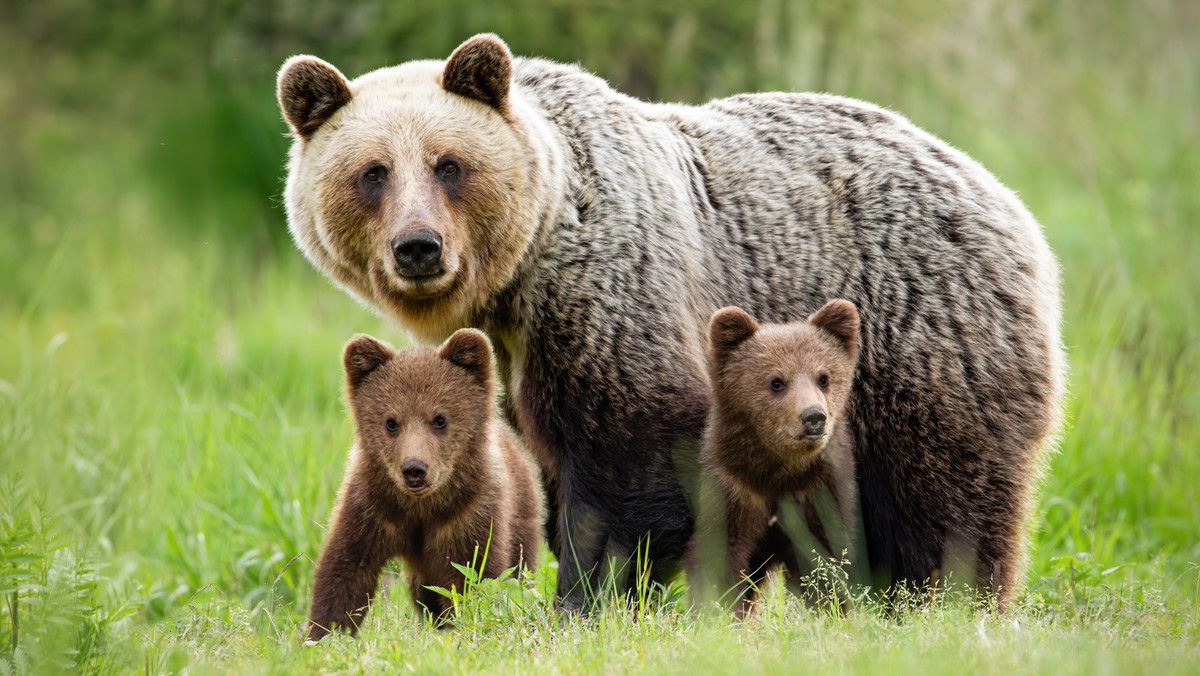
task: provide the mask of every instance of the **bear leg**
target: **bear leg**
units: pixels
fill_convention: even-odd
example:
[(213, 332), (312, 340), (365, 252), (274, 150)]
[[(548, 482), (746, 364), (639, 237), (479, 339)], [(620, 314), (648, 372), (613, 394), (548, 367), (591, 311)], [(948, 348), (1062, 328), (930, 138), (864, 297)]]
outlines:
[[(453, 605), (448, 598), (428, 588), (426, 581), (415, 575), (410, 578), (409, 592), (419, 619), (427, 617), (431, 619), (434, 627), (441, 629), (447, 629), (452, 628)], [(461, 582), (456, 590), (461, 594), (463, 590)]]
[(598, 590), (597, 572), (608, 544), (608, 530), (604, 519), (592, 508), (583, 504), (573, 504), (568, 500), (562, 500), (560, 504), (558, 530), (561, 539), (556, 590), (560, 611), (567, 614), (586, 614), (596, 599)]
[(318, 641), (335, 628), (355, 635), (368, 610), (377, 587), (379, 578), (388, 556), (375, 524), (363, 514), (354, 499), (346, 499), (338, 512), (336, 519), (318, 563), (314, 584), (307, 633), (308, 641)]

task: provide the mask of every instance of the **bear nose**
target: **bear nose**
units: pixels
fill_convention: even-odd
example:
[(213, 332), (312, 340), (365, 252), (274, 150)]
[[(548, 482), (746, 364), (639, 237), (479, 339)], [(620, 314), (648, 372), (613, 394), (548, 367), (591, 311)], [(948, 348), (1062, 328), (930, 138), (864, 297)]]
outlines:
[(416, 460), (410, 460), (403, 463), (401, 468), (401, 472), (408, 486), (413, 488), (421, 486), (424, 482), (427, 470), (427, 466), (424, 462)]
[(813, 407), (804, 411), (801, 415), (801, 419), (808, 435), (814, 436), (823, 434), (826, 421), (826, 414), (821, 408)]
[(426, 276), (440, 272), (440, 263), (442, 248), (441, 236), (427, 227), (413, 231), (404, 233), (392, 241), (393, 254), (400, 273), (405, 276)]

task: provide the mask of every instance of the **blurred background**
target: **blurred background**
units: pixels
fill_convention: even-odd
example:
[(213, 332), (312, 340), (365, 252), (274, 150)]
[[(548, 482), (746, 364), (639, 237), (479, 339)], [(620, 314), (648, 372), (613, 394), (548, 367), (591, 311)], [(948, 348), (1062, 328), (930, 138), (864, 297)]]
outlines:
[[(280, 199), (288, 141), (274, 98), (275, 71), (290, 54), (317, 54), (351, 76), (414, 58), (443, 58), (474, 32), (495, 31), (519, 54), (579, 63), (625, 92), (647, 99), (696, 103), (747, 90), (820, 90), (865, 99), (899, 112), (980, 160), (1026, 200), (1062, 261), (1072, 396), (1061, 451), (1050, 458), (1036, 525), (1030, 596), (1061, 601), (1055, 581), (1078, 572), (1155, 581), (1166, 596), (1200, 558), (1200, 383), (1200, 6), (1192, 0), (978, 0), (906, 0), (875, 5), (829, 0), (679, 1), (515, 0), (495, 4), (406, 2), (44, 0), (0, 3), (0, 468), (1, 595), (24, 589), (23, 632), (54, 634), (56, 614), (96, 624), (128, 622), (151, 627), (212, 593), (250, 610), (251, 622), (299, 617), (352, 432), (341, 399), (340, 347), (359, 330), (402, 343), (404, 332), (361, 308), (318, 275), (290, 243)], [(0, 611), (0, 636), (12, 629), (12, 610)]]

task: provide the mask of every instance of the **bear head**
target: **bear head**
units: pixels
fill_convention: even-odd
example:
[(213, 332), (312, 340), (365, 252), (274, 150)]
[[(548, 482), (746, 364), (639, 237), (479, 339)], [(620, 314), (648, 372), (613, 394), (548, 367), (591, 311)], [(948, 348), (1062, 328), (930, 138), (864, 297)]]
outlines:
[(290, 230), (297, 244), (315, 266), (363, 302), (393, 316), (423, 341), (441, 341), (457, 327), (475, 324), (472, 317), (513, 275), (537, 232), (548, 189), (539, 189), (536, 177), (548, 170), (537, 154), (544, 150), (531, 135), (521, 104), (511, 96), (513, 58), (504, 42), (494, 35), (479, 35), (462, 44), (446, 61), (415, 61), (370, 72), (352, 81), (327, 62), (312, 56), (295, 56), (286, 61), (278, 74), (278, 100), (293, 137), (285, 199)]
[(454, 484), (455, 473), (479, 457), (488, 441), (488, 431), (493, 409), (492, 362), (489, 341), (480, 331), (463, 328), (452, 335), (441, 347), (398, 351), (367, 335), (357, 335), (344, 347), (343, 358), (350, 404), (361, 450), (370, 455), (384, 468), (401, 493), (416, 497), (437, 494), (443, 487)]
[(859, 347), (859, 316), (853, 303), (841, 299), (830, 301), (804, 322), (761, 325), (738, 307), (722, 308), (711, 317), (709, 366), (715, 407), (728, 420), (742, 421), (786, 466), (793, 466), (823, 449), (837, 426), (843, 423), (854, 377)]

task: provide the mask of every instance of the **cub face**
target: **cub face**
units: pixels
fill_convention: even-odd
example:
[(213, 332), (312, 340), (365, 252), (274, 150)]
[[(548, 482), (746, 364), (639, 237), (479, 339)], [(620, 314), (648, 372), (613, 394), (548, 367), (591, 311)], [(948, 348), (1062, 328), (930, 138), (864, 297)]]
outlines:
[(849, 399), (858, 355), (859, 318), (854, 305), (844, 300), (832, 300), (802, 323), (760, 326), (740, 308), (731, 307), (716, 311), (710, 322), (710, 373), (716, 405), (728, 413), (747, 421), (759, 436), (762, 443), (788, 465), (801, 461), (823, 450), (835, 429), (844, 422), (846, 404)]
[(445, 62), (419, 61), (377, 70), (349, 82), (334, 66), (312, 56), (291, 57), (280, 70), (277, 90), (280, 106), (294, 136), (285, 198), (291, 232), (298, 245), (317, 267), (367, 304), (396, 317), (421, 340), (441, 340), (457, 327), (471, 324), (470, 315), (511, 276), (534, 235), (536, 220), (530, 216), (529, 155), (516, 128), (508, 97), (513, 57), (499, 37), (484, 35), (467, 41)]
[(351, 407), (361, 449), (377, 458), (401, 492), (416, 497), (434, 494), (448, 484), (464, 458), (485, 443), (492, 407), (493, 390), (490, 347), (485, 335), (475, 330), (465, 329), (456, 332), (438, 349), (395, 350), (367, 335), (356, 336), (345, 346), (343, 358)]

